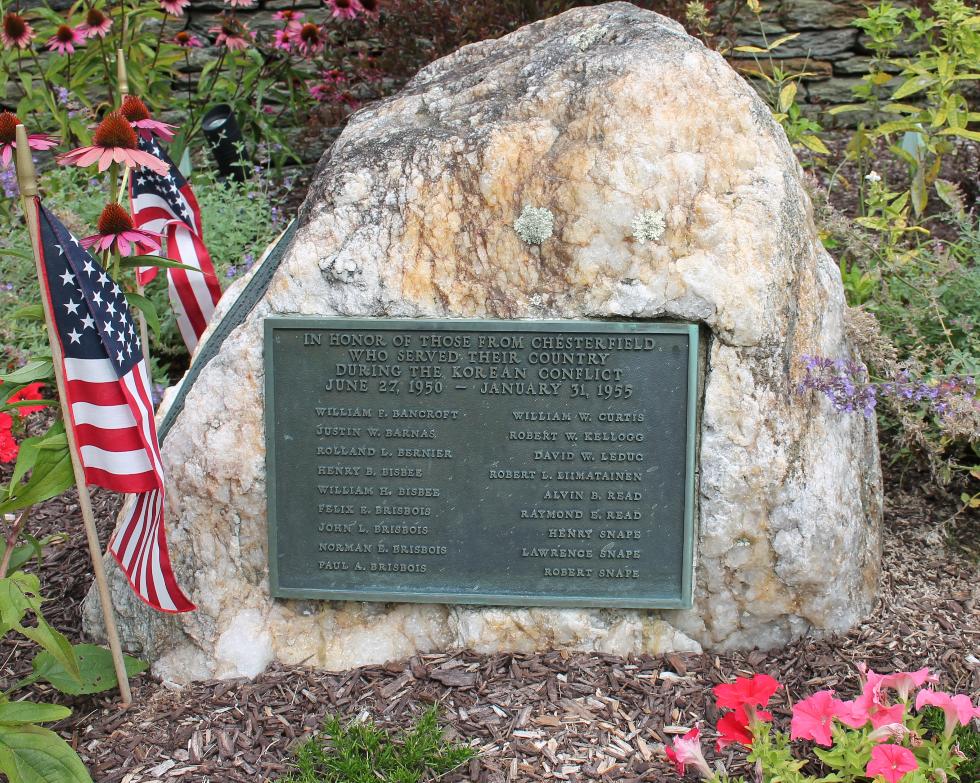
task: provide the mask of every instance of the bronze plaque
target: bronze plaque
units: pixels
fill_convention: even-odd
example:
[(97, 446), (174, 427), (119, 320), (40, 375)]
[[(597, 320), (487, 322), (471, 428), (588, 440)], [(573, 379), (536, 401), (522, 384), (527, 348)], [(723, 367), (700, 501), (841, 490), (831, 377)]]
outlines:
[(682, 607), (691, 605), (695, 423), (698, 335), (696, 325), (640, 322), (323, 319), (270, 318), (266, 320), (266, 414), (270, 585), (273, 596), (287, 598), (600, 607)]

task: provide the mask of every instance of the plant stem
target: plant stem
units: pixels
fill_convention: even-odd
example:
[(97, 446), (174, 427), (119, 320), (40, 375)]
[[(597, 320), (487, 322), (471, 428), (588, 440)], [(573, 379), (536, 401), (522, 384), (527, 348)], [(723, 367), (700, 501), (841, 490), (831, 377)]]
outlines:
[(115, 93), (112, 80), (103, 38), (100, 35), (99, 40), (99, 45), (100, 53), (106, 80), (106, 83), (109, 95), (109, 102), (111, 106), (115, 107)]
[(159, 29), (153, 58), (148, 73), (151, 76), (157, 61), (162, 44), (163, 35), (168, 19), (168, 15), (164, 11), (164, 16)]
[(19, 536), (25, 525), (30, 512), (33, 506), (28, 506), (20, 512), (11, 529), (6, 539), (6, 548), (1, 562), (0, 560), (0, 578), (6, 578), (14, 547)]
[(118, 187), (119, 183), (118, 164), (114, 162), (111, 163), (109, 168), (110, 192), (110, 201), (118, 203), (119, 199), (118, 197), (119, 191)]

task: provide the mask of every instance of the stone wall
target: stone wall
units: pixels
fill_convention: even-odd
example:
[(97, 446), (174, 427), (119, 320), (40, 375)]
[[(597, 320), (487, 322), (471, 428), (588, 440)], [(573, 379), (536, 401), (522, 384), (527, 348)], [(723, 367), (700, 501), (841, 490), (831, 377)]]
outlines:
[[(822, 107), (851, 102), (851, 89), (867, 70), (869, 58), (865, 35), (850, 23), (862, 15), (868, 3), (864, 0), (781, 0), (777, 2), (763, 0), (763, 23), (761, 27), (757, 17), (745, 9), (737, 16), (738, 45), (763, 46), (788, 33), (799, 32), (799, 36), (771, 53), (778, 67), (794, 72), (806, 71), (813, 74), (804, 79), (798, 100), (818, 114), (825, 127), (847, 123), (852, 118), (847, 115), (834, 118), (819, 111)], [(311, 19), (327, 19), (328, 13), (320, 0), (264, 0), (253, 8), (238, 11), (254, 31), (273, 31), (282, 24), (272, 18), (276, 10), (289, 7), (300, 9)], [(189, 25), (196, 33), (206, 37), (208, 28), (215, 24), (224, 3), (192, 3)], [(752, 54), (736, 54), (730, 60), (742, 73), (759, 69)], [(664, 13), (667, 4), (656, 0), (641, 0), (635, 5)], [(768, 55), (760, 55), (762, 68), (769, 69)], [(716, 13), (725, 14), (724, 3)]]

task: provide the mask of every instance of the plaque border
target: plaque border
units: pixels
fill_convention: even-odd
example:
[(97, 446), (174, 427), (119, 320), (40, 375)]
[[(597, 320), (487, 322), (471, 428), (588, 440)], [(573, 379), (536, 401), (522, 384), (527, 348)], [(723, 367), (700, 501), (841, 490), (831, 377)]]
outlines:
[[(700, 329), (697, 323), (666, 321), (571, 320), (525, 320), (442, 318), (399, 319), (395, 318), (330, 316), (275, 316), (263, 318), (264, 413), (269, 587), (271, 598), (396, 603), (435, 603), (452, 605), (587, 608), (688, 609), (693, 607), (695, 486), (697, 481), (696, 459), (700, 369)], [(436, 327), (449, 331), (473, 330), (475, 326), (490, 331), (541, 331), (590, 332), (599, 327), (602, 331), (647, 334), (686, 334), (688, 338), (688, 366), (685, 507), (683, 525), (683, 556), (680, 597), (667, 599), (607, 598), (567, 595), (553, 596), (482, 593), (478, 595), (447, 592), (345, 590), (282, 587), (279, 583), (277, 536), (275, 456), (276, 452), (273, 376), (274, 333), (278, 330), (328, 328), (331, 322), (343, 323), (348, 329), (419, 330)]]

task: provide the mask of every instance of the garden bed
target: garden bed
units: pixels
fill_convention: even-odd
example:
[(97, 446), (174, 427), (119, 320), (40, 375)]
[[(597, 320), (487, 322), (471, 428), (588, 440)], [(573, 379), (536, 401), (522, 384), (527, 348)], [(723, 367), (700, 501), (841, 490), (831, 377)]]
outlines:
[[(710, 686), (748, 672), (767, 672), (784, 684), (772, 706), (777, 722), (787, 723), (791, 703), (816, 690), (829, 687), (848, 695), (858, 691), (857, 663), (885, 672), (928, 666), (939, 673), (942, 688), (980, 698), (980, 590), (976, 582), (977, 562), (962, 550), (980, 537), (976, 520), (958, 520), (958, 548), (948, 546), (944, 524), (957, 510), (950, 500), (893, 486), (886, 505), (883, 577), (880, 600), (872, 617), (845, 636), (821, 640), (807, 638), (777, 650), (743, 653), (624, 658), (582, 653), (421, 655), (408, 660), (332, 673), (276, 666), (254, 680), (213, 681), (171, 691), (145, 674), (133, 682), (134, 706), (122, 711), (112, 698), (69, 698), (48, 690), (43, 697), (72, 707), (74, 715), (54, 727), (77, 748), (95, 780), (104, 783), (148, 783), (152, 781), (272, 781), (290, 770), (291, 751), (331, 714), (345, 719), (370, 718), (383, 728), (406, 728), (433, 703), (452, 738), (476, 746), (479, 755), (447, 780), (500, 781), (562, 780), (651, 781), (675, 777), (660, 748), (669, 736), (663, 728), (716, 720)], [(52, 600), (48, 618), (74, 641), (81, 641), (80, 602), (92, 580), (81, 522), (73, 493), (39, 506), (30, 525), (36, 534), (66, 531), (67, 541), (50, 549), (40, 575)], [(25, 672), (32, 651), (28, 643), (3, 640), (4, 678), (9, 682)], [(103, 538), (109, 532), (117, 502), (101, 491), (95, 497)]]

